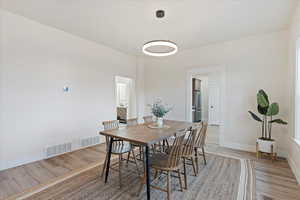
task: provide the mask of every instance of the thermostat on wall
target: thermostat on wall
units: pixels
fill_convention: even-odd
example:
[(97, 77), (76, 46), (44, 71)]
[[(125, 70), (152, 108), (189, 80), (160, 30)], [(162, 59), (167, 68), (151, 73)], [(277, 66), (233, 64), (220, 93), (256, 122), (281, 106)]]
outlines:
[(70, 90), (68, 86), (64, 86), (63, 89), (64, 92), (69, 92), (69, 90)]

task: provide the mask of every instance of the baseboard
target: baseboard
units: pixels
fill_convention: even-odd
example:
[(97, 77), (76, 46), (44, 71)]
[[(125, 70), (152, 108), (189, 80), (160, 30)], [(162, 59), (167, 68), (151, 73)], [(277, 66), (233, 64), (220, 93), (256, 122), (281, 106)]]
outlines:
[[(244, 151), (252, 152), (256, 152), (256, 145), (250, 145), (246, 144), (234, 143), (224, 142), (220, 141), (220, 146), (233, 149)], [(278, 154), (279, 157), (287, 158), (287, 153), (284, 151), (279, 149)]]
[[(300, 184), (300, 169), (298, 165), (297, 167), (297, 162), (291, 152), (290, 151), (287, 157), (288, 162), (297, 180), (298, 184)], [(290, 150), (294, 150), (297, 151), (293, 154), (299, 156), (300, 150), (300, 145), (294, 138), (290, 137), (289, 139), (289, 143), (291, 144), (287, 144), (293, 149)], [(298, 163), (300, 162), (300, 159), (299, 158)]]
[(38, 193), (62, 182), (79, 174), (87, 171), (96, 167), (102, 166), (101, 165), (105, 162), (103, 161), (99, 162), (95, 162), (83, 167), (72, 171), (67, 173), (64, 175), (54, 178), (53, 179), (48, 181), (45, 183), (40, 184), (15, 195), (13, 195), (7, 198), (6, 200), (14, 200), (18, 199), (19, 200), (26, 199), (33, 195)]
[[(46, 159), (49, 159), (45, 157), (44, 153), (42, 153), (39, 155), (33, 156), (29, 158), (22, 158), (22, 159), (7, 161), (2, 163), (1, 162), (0, 171), (5, 170), (16, 167), (20, 166), (34, 162)], [(66, 152), (55, 156), (63, 155), (64, 154), (73, 152), (82, 149), (98, 145), (103, 143), (102, 139), (101, 141), (100, 139), (100, 143), (84, 147), (77, 147), (73, 149), (70, 152)]]
[(0, 171), (16, 167), (27, 164), (41, 160), (45, 159), (44, 158), (43, 156), (34, 156), (30, 158), (25, 158), (16, 160), (12, 160), (4, 162), (3, 163), (0, 169)]
[(299, 166), (298, 168), (295, 162), (290, 155), (289, 157), (288, 155), (287, 159), (290, 166), (295, 176), (298, 183), (299, 185), (300, 183), (300, 171)]
[[(279, 157), (283, 157), (286, 158), (296, 178), (298, 183), (300, 184), (300, 170), (299, 166), (297, 166), (296, 162), (291, 155), (281, 149), (281, 151), (279, 148), (278, 155)], [(255, 145), (251, 145), (235, 143), (221, 142), (220, 140), (220, 146), (238, 150), (253, 152), (257, 151), (256, 150), (256, 146)], [(291, 139), (290, 142), (293, 143), (289, 145), (296, 145), (298, 146), (294, 148), (298, 148), (300, 153), (300, 146), (293, 140), (295, 139)]]

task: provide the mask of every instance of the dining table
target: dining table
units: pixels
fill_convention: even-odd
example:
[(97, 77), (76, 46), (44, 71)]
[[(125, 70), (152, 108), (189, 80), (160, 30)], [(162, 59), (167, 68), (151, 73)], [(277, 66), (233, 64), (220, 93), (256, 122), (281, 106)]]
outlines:
[(188, 130), (192, 128), (193, 123), (184, 121), (164, 120), (164, 125), (161, 127), (157, 127), (155, 122), (151, 123), (145, 123), (132, 126), (126, 126), (122, 128), (106, 130), (100, 131), (99, 135), (108, 136), (109, 140), (107, 163), (105, 175), (105, 183), (107, 183), (109, 172), (110, 167), (112, 145), (114, 141), (121, 141), (119, 140), (127, 141), (131, 143), (139, 145), (144, 147), (145, 158), (144, 162), (145, 162), (146, 187), (147, 196), (147, 200), (151, 200), (150, 191), (150, 161), (149, 163), (150, 149), (151, 145), (155, 144), (162, 141), (166, 140), (171, 137), (176, 135), (177, 132), (184, 130)]

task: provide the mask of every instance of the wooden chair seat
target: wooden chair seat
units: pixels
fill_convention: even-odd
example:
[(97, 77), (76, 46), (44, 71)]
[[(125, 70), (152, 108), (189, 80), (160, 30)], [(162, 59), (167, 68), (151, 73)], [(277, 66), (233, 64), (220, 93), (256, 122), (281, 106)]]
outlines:
[(169, 158), (170, 156), (164, 153), (158, 153), (160, 152), (156, 153), (155, 153), (150, 156), (149, 161), (151, 162), (149, 162), (152, 167), (157, 169), (164, 170), (173, 170), (178, 169), (178, 166), (172, 168), (171, 166), (170, 168), (170, 160)]

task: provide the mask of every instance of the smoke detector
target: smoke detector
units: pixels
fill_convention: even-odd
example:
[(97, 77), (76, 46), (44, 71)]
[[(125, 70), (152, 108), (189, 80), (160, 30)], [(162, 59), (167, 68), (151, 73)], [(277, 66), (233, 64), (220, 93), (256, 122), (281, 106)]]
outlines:
[(156, 17), (159, 18), (163, 18), (165, 15), (165, 11), (163, 10), (157, 10), (156, 13)]

